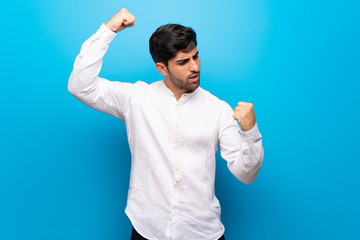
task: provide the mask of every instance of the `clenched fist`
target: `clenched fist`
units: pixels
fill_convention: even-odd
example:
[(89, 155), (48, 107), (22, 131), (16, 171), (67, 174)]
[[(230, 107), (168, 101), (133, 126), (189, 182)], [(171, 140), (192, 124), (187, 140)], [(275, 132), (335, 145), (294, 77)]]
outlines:
[(234, 111), (233, 118), (238, 121), (243, 132), (244, 131), (248, 131), (252, 129), (255, 125), (255, 116), (253, 104), (244, 102), (239, 102), (237, 107), (236, 107)]
[(135, 18), (132, 14), (127, 11), (127, 9), (123, 8), (115, 15), (105, 24), (109, 29), (116, 33), (125, 29), (126, 28), (131, 27), (135, 25)]

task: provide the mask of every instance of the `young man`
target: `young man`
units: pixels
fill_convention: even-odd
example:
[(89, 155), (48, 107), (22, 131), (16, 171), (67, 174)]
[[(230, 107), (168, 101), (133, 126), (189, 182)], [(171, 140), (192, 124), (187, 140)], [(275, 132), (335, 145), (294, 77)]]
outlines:
[(200, 60), (197, 49), (196, 34), (192, 29), (175, 24), (168, 24), (157, 29), (150, 39), (150, 51), (155, 63), (156, 69), (164, 76), (164, 80), (148, 84), (141, 82), (131, 83), (112, 82), (98, 77), (102, 63), (102, 59), (110, 43), (117, 33), (135, 24), (135, 18), (126, 9), (122, 9), (83, 44), (80, 53), (77, 57), (69, 81), (69, 92), (88, 106), (116, 117), (125, 122), (132, 157), (130, 183), (126, 210), (125, 211), (133, 225), (132, 239), (152, 239), (156, 240), (171, 239), (187, 240), (192, 239), (223, 239), (224, 227), (220, 220), (220, 205), (214, 193), (215, 167), (215, 154), (219, 144), (222, 157), (226, 160), (230, 171), (242, 182), (249, 184), (255, 180), (263, 160), (262, 138), (257, 127), (252, 104), (240, 102), (233, 112), (228, 104), (200, 88)]

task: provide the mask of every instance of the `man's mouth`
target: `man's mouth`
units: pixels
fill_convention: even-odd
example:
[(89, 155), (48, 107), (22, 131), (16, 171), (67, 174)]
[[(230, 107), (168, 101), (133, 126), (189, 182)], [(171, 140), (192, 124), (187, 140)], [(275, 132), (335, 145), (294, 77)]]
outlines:
[(199, 79), (199, 74), (193, 74), (195, 75), (191, 75), (189, 78), (190, 82), (194, 83), (198, 81)]

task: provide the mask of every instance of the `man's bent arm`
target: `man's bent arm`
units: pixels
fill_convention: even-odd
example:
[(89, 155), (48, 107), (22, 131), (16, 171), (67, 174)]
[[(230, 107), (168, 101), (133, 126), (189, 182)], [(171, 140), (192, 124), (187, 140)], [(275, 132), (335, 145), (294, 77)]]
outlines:
[(116, 35), (117, 32), (134, 25), (135, 18), (123, 8), (119, 13), (114, 16), (107, 24), (103, 24), (97, 32), (87, 40), (83, 44), (80, 52), (75, 61), (73, 70), (69, 79), (68, 88), (69, 92), (85, 104), (95, 109), (114, 116), (123, 120), (129, 95), (129, 89), (131, 84), (116, 82), (112, 82), (98, 77), (102, 64), (102, 59), (106, 52), (110, 43)]
[[(219, 136), (220, 147), (221, 155), (227, 162), (228, 167), (231, 172), (235, 176), (241, 181), (247, 184), (251, 184), (256, 178), (261, 166), (263, 160), (264, 154), (262, 143), (262, 137), (255, 122), (251, 125), (244, 124), (241, 121), (241, 125), (252, 126), (249, 130), (245, 128), (246, 131), (241, 130), (236, 120), (232, 116), (233, 112), (230, 106), (227, 103), (222, 115)], [(237, 108), (234, 112), (237, 113)]]

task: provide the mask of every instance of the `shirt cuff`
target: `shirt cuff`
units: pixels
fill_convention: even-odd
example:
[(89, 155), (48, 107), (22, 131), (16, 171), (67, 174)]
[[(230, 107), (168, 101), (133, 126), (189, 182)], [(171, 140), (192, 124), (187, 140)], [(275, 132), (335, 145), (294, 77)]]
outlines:
[(262, 137), (260, 133), (256, 122), (255, 125), (251, 130), (245, 131), (241, 131), (242, 140), (246, 142), (253, 142), (257, 140)]
[(115, 38), (116, 34), (116, 33), (111, 30), (107, 27), (106, 28), (104, 22), (96, 33), (98, 39), (99, 38), (104, 44), (109, 45), (114, 38)]

